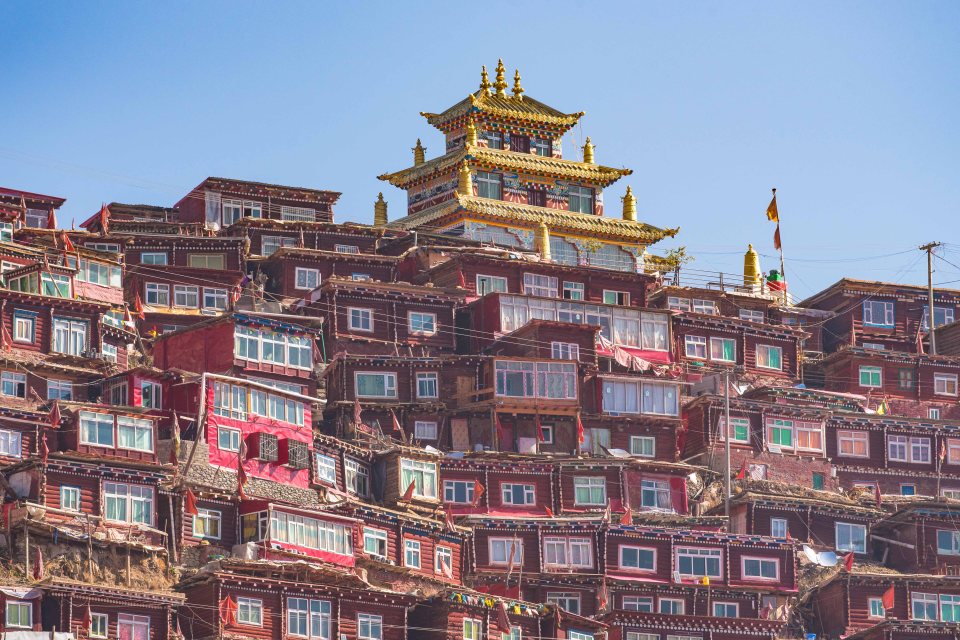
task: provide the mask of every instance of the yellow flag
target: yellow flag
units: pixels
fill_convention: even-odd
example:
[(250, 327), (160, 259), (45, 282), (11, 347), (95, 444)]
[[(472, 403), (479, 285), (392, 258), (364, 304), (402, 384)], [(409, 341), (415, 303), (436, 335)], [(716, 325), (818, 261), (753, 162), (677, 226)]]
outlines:
[(779, 222), (779, 218), (777, 205), (776, 198), (775, 188), (772, 199), (766, 211), (767, 216), (769, 221)]
[(885, 397), (881, 402), (876, 411), (877, 415), (883, 415), (887, 414), (889, 410), (887, 404)]

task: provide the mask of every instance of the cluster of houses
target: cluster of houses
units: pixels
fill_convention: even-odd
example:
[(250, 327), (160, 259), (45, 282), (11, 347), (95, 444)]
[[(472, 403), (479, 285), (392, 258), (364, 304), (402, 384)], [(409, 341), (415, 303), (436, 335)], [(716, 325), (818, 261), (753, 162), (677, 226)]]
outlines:
[(379, 177), (408, 194), (405, 215), (390, 221), (382, 194), (371, 225), (333, 221), (337, 192), (209, 177), (170, 207), (111, 203), (71, 230), (56, 223), (64, 199), (0, 187), (0, 535), (2, 631), (19, 640), (238, 640), (524, 640), (955, 639), (960, 627), (960, 291), (876, 282), (846, 279), (805, 300), (794, 300), (777, 273), (765, 275), (750, 247), (742, 275), (686, 280), (683, 262), (648, 250), (677, 231), (639, 222), (637, 200), (628, 187), (618, 215), (604, 215), (603, 190), (632, 172), (598, 164), (591, 140), (564, 155), (560, 141), (581, 119), (526, 96), (517, 72), (510, 88), (502, 62), (467, 98), (442, 112), (422, 115), (445, 136), (443, 152), (430, 160), (417, 140), (411, 167)]

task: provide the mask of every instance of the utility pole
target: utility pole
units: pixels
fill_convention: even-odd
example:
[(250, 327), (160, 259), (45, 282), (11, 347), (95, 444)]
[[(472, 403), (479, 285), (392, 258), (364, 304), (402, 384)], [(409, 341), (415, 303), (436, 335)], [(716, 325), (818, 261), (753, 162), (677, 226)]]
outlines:
[(928, 325), (930, 344), (930, 355), (936, 355), (935, 323), (934, 308), (934, 299), (932, 277), (933, 270), (932, 265), (933, 249), (942, 245), (940, 242), (931, 242), (919, 247), (919, 249), (927, 252), (928, 290)]
[(730, 369), (725, 369), (723, 374), (724, 386), (724, 429), (725, 451), (725, 515), (727, 519), (727, 526), (729, 530), (730, 523), (730, 504), (732, 492), (731, 469), (730, 419), (730, 408), (729, 383)]

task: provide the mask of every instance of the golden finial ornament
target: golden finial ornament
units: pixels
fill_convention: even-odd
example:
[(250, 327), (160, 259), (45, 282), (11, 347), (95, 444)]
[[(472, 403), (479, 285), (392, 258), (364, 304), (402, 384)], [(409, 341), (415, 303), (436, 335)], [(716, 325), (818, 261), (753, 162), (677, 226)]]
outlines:
[(752, 246), (752, 244), (748, 244), (748, 249), (744, 256), (744, 269), (743, 274), (745, 287), (758, 287), (761, 283), (762, 274), (760, 264), (759, 256)]
[(459, 172), (458, 191), (460, 195), (470, 196), (474, 195), (473, 194), (471, 172), (466, 162), (460, 164)]
[(418, 138), (416, 142), (416, 146), (412, 150), (414, 154), (414, 166), (418, 166), (424, 164), (425, 160), (425, 152), (426, 150), (421, 143), (421, 140)]
[(587, 136), (585, 145), (582, 147), (583, 153), (583, 162), (589, 164), (594, 164), (594, 146), (591, 142), (590, 136)]
[(496, 68), (496, 78), (493, 87), (495, 91), (495, 95), (499, 97), (506, 97), (506, 89), (508, 85), (505, 79), (505, 68), (501, 57), (498, 61), (498, 64)]
[(489, 93), (491, 85), (489, 81), (488, 73), (485, 65), (482, 66), (481, 76), (480, 91), (483, 93)]
[(466, 127), (466, 133), (465, 144), (468, 146), (478, 146), (478, 134), (477, 129), (474, 123), (472, 118), (468, 120)]
[(524, 90), (521, 85), (521, 76), (519, 70), (517, 69), (514, 76), (514, 85), (512, 90), (514, 98), (519, 101), (523, 101), (523, 96)]
[(632, 194), (632, 190), (630, 186), (627, 186), (625, 195), (622, 199), (623, 201), (622, 218), (627, 221), (637, 222), (637, 204), (636, 197)]
[(387, 209), (387, 203), (384, 199), (382, 191), (380, 192), (374, 206), (374, 226), (379, 227), (386, 226), (388, 222)]

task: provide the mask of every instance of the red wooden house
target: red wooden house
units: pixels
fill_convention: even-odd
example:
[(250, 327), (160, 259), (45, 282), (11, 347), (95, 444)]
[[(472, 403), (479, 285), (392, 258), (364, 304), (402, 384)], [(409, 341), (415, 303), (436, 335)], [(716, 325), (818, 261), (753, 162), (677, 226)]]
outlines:
[(553, 464), (549, 461), (533, 459), (528, 456), (511, 455), (500, 453), (475, 453), (456, 458), (445, 457), (440, 461), (444, 507), (447, 512), (457, 515), (474, 514), (487, 514), (504, 517), (517, 516), (546, 516), (556, 509), (556, 488), (553, 479)]
[(265, 287), (268, 293), (292, 302), (310, 295), (312, 291), (333, 277), (358, 282), (394, 282), (398, 257), (367, 253), (353, 253), (292, 247), (283, 247), (264, 260), (250, 261), (250, 267), (267, 276)]
[(67, 199), (5, 187), (0, 187), (0, 205), (9, 212), (6, 224), (11, 225), (6, 230), (8, 242), (14, 226), (18, 227), (47, 228), (51, 214), (55, 217), (57, 210), (65, 203)]
[(935, 501), (919, 500), (913, 503), (907, 501), (894, 504), (892, 513), (873, 529), (872, 541), (875, 553), (886, 558), (886, 565), (900, 571), (911, 573), (948, 574), (960, 574), (960, 533), (957, 529), (956, 524), (960, 511), (960, 503), (948, 498)]
[(682, 362), (689, 373), (710, 372), (738, 366), (742, 367), (747, 378), (796, 380), (800, 375), (801, 343), (803, 335), (800, 331), (781, 325), (762, 324), (750, 321), (696, 313), (683, 313), (673, 317), (673, 329), (676, 345), (675, 357), (678, 362)]
[(265, 500), (243, 500), (239, 507), (240, 541), (244, 544), (253, 545), (257, 550), (256, 557), (261, 559), (287, 561), (297, 556), (345, 567), (352, 567), (355, 563), (354, 541), (359, 534), (359, 520), (342, 515), (280, 504)]
[(456, 310), (464, 298), (455, 291), (400, 283), (385, 283), (350, 279), (337, 276), (329, 279), (313, 291), (308, 292), (301, 306), (304, 313), (324, 318), (324, 332), (327, 351), (331, 353), (348, 351), (352, 354), (398, 355), (401, 351), (423, 356), (432, 354), (453, 353), (456, 343), (454, 320)]
[(279, 220), (297, 222), (333, 222), (333, 206), (341, 194), (336, 192), (299, 187), (294, 187), (233, 179), (209, 177), (183, 197), (175, 206), (178, 211), (178, 222), (200, 222), (226, 229), (244, 218)]
[[(852, 572), (840, 571), (825, 577), (812, 595), (812, 629), (822, 637), (832, 639), (851, 636), (881, 624), (888, 625), (880, 628), (892, 632), (894, 624), (900, 623), (901, 630), (882, 637), (903, 640), (917, 637), (917, 632), (929, 630), (933, 638), (942, 628), (938, 623), (956, 623), (960, 612), (960, 577), (956, 576), (903, 573), (872, 564), (855, 564)], [(860, 637), (872, 637), (865, 633)], [(913, 623), (907, 626), (902, 623)]]
[(187, 602), (179, 611), (180, 628), (193, 638), (256, 638), (262, 640), (283, 640), (288, 637), (331, 638), (351, 640), (412, 640), (415, 636), (407, 631), (409, 609), (416, 603), (417, 597), (368, 584), (353, 572), (329, 566), (266, 562), (249, 562), (225, 559), (196, 573), (177, 587), (186, 595)]
[(173, 367), (198, 373), (208, 372), (251, 378), (289, 390), (311, 395), (316, 391), (316, 385), (313, 370), (316, 357), (314, 340), (316, 335), (308, 318), (297, 324), (271, 319), (259, 314), (235, 313), (194, 325), (158, 338), (153, 347), (154, 365), (162, 369)]
[[(873, 494), (869, 495), (870, 503), (833, 492), (804, 489), (760, 481), (739, 481), (740, 489), (731, 501), (729, 530), (733, 533), (768, 536), (776, 538), (803, 541), (815, 549), (834, 550), (841, 554), (851, 552), (861, 557), (870, 555), (874, 547), (870, 536), (885, 515), (873, 502)], [(722, 506), (715, 509), (716, 514), (722, 513)]]
[(355, 552), (358, 564), (374, 572), (380, 564), (401, 568), (408, 578), (423, 577), (435, 582), (460, 585), (466, 572), (470, 538), (468, 530), (436, 519), (365, 503), (352, 498), (337, 507), (338, 512), (348, 515), (358, 521)]
[[(927, 317), (929, 304), (927, 287), (842, 278), (836, 283), (800, 303), (799, 306), (834, 312), (834, 316), (824, 324), (824, 351), (831, 352), (850, 346), (917, 353), (918, 342), (928, 331)], [(934, 289), (935, 328), (957, 320), (957, 311), (960, 304), (960, 290)]]
[(41, 607), (43, 602), (44, 592), (41, 588), (12, 584), (10, 585), (0, 586), (0, 605), (5, 613), (2, 625), (2, 632), (8, 633), (40, 632), (44, 626), (41, 617)]
[[(828, 442), (826, 424), (830, 414), (825, 410), (803, 405), (767, 402), (744, 398), (731, 398), (730, 425), (731, 473), (743, 470), (743, 475), (754, 479), (780, 481), (816, 489), (835, 488), (839, 485), (833, 475), (827, 447)], [(717, 395), (703, 395), (692, 400), (683, 408), (687, 427), (684, 441), (683, 458), (696, 460), (720, 472), (724, 472), (724, 399)]]
[(133, 589), (100, 584), (84, 584), (61, 579), (55, 579), (42, 587), (44, 593), (42, 618), (44, 629), (59, 630), (72, 633), (74, 637), (99, 638), (117, 638), (125, 640), (171, 640), (182, 636), (176, 619), (177, 613), (184, 601), (184, 595), (168, 591)]
[[(516, 637), (555, 638), (574, 640), (591, 640), (603, 638), (606, 624), (582, 617), (565, 610), (558, 612), (557, 607), (512, 600), (505, 600), (482, 593), (460, 590), (448, 589), (417, 605), (410, 614), (410, 626), (418, 630), (418, 637), (428, 640), (446, 640), (450, 638), (512, 638)], [(505, 609), (505, 614), (501, 615), (501, 608)], [(510, 628), (504, 628), (504, 620)]]

